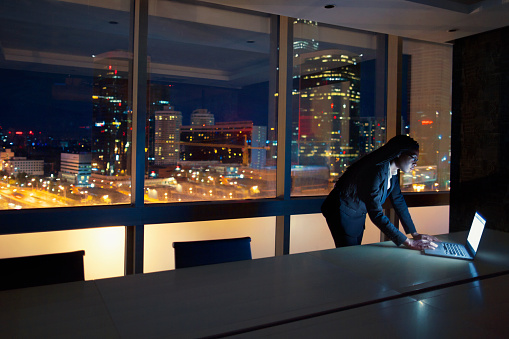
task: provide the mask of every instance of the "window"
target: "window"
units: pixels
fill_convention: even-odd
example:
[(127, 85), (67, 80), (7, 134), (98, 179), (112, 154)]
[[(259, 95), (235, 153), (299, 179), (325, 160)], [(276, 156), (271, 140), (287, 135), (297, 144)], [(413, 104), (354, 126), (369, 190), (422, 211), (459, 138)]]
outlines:
[(445, 191), (450, 189), (451, 124), (452, 45), (440, 44), (404, 39), (403, 44), (403, 58), (402, 125), (403, 133), (408, 134), (418, 141), (420, 145), (420, 152), (418, 165), (414, 171), (401, 177), (402, 191), (418, 192), (423, 191)]
[(323, 25), (312, 21), (298, 19), (294, 21), (293, 57), (293, 82), (292, 153), (292, 196), (328, 194), (334, 183), (355, 159), (383, 145), (386, 138), (386, 119), (383, 101), (385, 81), (383, 59), (379, 50), (384, 50), (379, 42), (380, 36), (376, 34), (359, 32)]
[[(0, 213), (2, 234), (76, 230), (125, 225), (116, 230), (115, 243), (125, 244), (126, 272), (143, 272), (143, 251), (133, 244), (145, 243), (147, 257), (154, 254), (154, 249), (170, 245), (154, 244), (158, 230), (172, 227), (172, 232), (164, 233), (168, 242), (180, 233), (173, 228), (187, 228), (191, 223), (201, 231), (192, 238), (212, 238), (207, 227), (226, 220), (233, 230), (221, 234), (236, 235), (248, 223), (258, 233), (261, 229), (259, 222), (263, 217), (264, 249), (271, 248), (259, 256), (288, 253), (288, 227), (291, 218), (298, 233), (292, 234), (292, 251), (312, 250), (322, 245), (301, 246), (308, 233), (301, 232), (319, 214), (321, 196), (326, 194), (347, 166), (358, 157), (382, 145), (386, 139), (386, 35), (362, 32), (297, 19), (293, 23), (290, 73), (294, 81), (288, 92), (292, 95), (292, 111), (288, 116), (293, 129), (288, 139), (279, 144), (285, 150), (279, 160), (291, 159), (291, 178), (284, 177), (287, 169), (277, 171), (279, 182), (276, 200), (277, 70), (286, 69), (286, 55), (277, 56), (278, 21), (286, 22), (287, 18), (211, 4), (203, 1), (145, 1), (124, 0), (94, 2), (53, 0), (2, 1), (0, 4)], [(413, 116), (424, 109), (411, 106), (416, 103), (416, 85), (408, 79), (404, 88), (409, 93), (403, 133), (414, 135), (422, 145), (421, 165), (434, 164), (426, 160), (426, 138), (446, 140), (446, 128), (440, 123), (440, 133), (425, 135), (416, 127), (432, 125), (435, 133), (437, 122), (418, 125)], [(137, 71), (129, 71), (133, 65), (133, 51), (141, 52), (147, 43), (148, 82), (134, 85), (131, 79), (139, 78)], [(414, 81), (419, 57), (418, 43), (405, 40), (406, 78)], [(133, 90), (144, 105), (147, 100), (146, 129), (135, 127), (132, 106)], [(148, 39), (140, 34), (140, 48), (132, 47), (131, 16), (140, 16), (141, 33), (148, 29)], [(445, 72), (450, 65), (439, 60), (422, 62), (426, 69), (434, 69), (438, 64)], [(147, 260), (147, 271), (169, 268), (153, 259)], [(448, 178), (448, 168), (437, 165), (437, 178)], [(446, 60), (450, 46), (427, 44), (448, 51), (433, 57)], [(131, 164), (136, 159), (136, 177), (132, 177)], [(140, 5), (139, 11), (131, 11), (132, 4)], [(450, 95), (450, 89), (440, 90), (440, 94)], [(438, 179), (447, 189), (448, 179)], [(145, 139), (145, 149), (136, 146)], [(291, 181), (291, 198), (286, 194)], [(4, 255), (24, 254), (12, 251)], [(288, 121), (277, 121), (281, 127)], [(278, 109), (285, 109), (281, 100)]]
[(150, 174), (145, 183), (145, 203), (246, 199), (275, 197), (275, 139), (268, 131), (274, 128), (275, 120), (272, 103), (269, 99), (270, 59), (271, 51), (271, 17), (267, 15), (226, 9), (202, 4), (167, 1), (155, 1), (149, 12), (149, 30), (148, 47), (150, 78), (148, 88), (149, 106), (147, 110), (148, 138), (147, 167)]
[(130, 0), (113, 1), (107, 6), (97, 7), (62, 1), (29, 1), (1, 2), (0, 38), (2, 45), (2, 56), (0, 60), (0, 147), (0, 209), (19, 209), (130, 203), (131, 104), (128, 65), (131, 59), (129, 51)]
[(111, 226), (102, 228), (78, 230), (2, 235), (0, 237), (0, 258), (5, 258), (38, 255), (52, 253), (60, 253), (81, 250), (85, 250), (84, 265), (85, 280), (91, 280), (120, 276), (124, 275), (125, 236), (125, 227), (119, 226)]
[(209, 239), (234, 238), (247, 236), (251, 238), (251, 244), (252, 256), (254, 259), (274, 256), (275, 228), (275, 217), (266, 217), (262, 218), (255, 218), (223, 220), (166, 224), (146, 225), (145, 230), (144, 273), (174, 269), (174, 253), (171, 244), (177, 241), (191, 241)]

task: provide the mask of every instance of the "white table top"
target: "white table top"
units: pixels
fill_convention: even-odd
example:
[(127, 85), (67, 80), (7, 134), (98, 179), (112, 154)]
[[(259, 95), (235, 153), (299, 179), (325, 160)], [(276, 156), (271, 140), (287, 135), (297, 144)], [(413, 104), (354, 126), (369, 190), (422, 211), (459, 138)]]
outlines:
[[(157, 336), (161, 333), (166, 333), (171, 337), (197, 337), (228, 332), (307, 315), (308, 314), (397, 295), (397, 293), (352, 272), (346, 271), (320, 259), (306, 254), (295, 255), (232, 263), (199, 267), (127, 277), (121, 280), (107, 279), (96, 282), (113, 319), (122, 337), (126, 338), (130, 337)], [(139, 326), (140, 322), (147, 326)]]
[(73, 338), (77, 337), (90, 338), (114, 338), (119, 337), (118, 332), (106, 306), (96, 285), (93, 281), (86, 281), (27, 288), (0, 292), (0, 338)]
[(243, 334), (243, 338), (339, 338), (497, 338), (509, 338), (509, 328), (505, 320), (509, 314), (509, 294), (506, 289), (509, 284), (509, 275), (502, 276), (447, 288), (411, 297), (405, 297), (390, 301), (321, 316), (250, 332)]
[[(411, 251), (401, 247), (397, 247), (391, 242), (386, 242), (355, 247), (344, 248), (340, 250), (331, 250), (312, 252), (310, 254), (332, 263), (343, 269), (347, 269), (382, 285), (386, 288), (395, 290), (401, 293), (412, 292), (436, 286), (485, 275), (494, 274), (498, 272), (509, 271), (509, 234), (486, 229), (474, 261), (431, 256), (425, 255), (418, 251)], [(467, 232), (460, 232), (452, 234), (439, 236), (440, 240), (466, 243)]]
[[(134, 338), (166, 337), (192, 338), (225, 334), (266, 328), (283, 329), (302, 319), (308, 320), (355, 314), (361, 310), (379, 313), (388, 305), (398, 312), (418, 312), (424, 304), (414, 296), (428, 289), (470, 278), (501, 274), (509, 270), (509, 234), (487, 230), (480, 247), (478, 256), (474, 262), (426, 256), (419, 252), (398, 248), (390, 243), (385, 243), (238, 262), (92, 281), (38, 287), (0, 292), (0, 337), (24, 336), (59, 337), (75, 337), (77, 333), (85, 337), (111, 337)], [(449, 239), (464, 238), (464, 233), (445, 236)]]

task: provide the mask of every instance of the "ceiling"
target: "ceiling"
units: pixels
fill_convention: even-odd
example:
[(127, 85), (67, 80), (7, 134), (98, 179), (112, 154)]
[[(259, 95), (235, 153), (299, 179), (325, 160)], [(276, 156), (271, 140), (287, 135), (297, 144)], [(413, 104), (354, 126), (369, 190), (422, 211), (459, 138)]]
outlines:
[[(291, 17), (311, 20), (323, 23), (369, 31), (394, 35), (421, 40), (443, 43), (468, 36), (507, 26), (509, 22), (509, 0), (352, 0), (202, 0), (207, 2)], [(334, 8), (326, 9), (325, 5), (334, 5)]]
[[(441, 43), (506, 26), (509, 22), (509, 0), (250, 0), (148, 0), (149, 10), (148, 52), (151, 59), (151, 79), (179, 81), (237, 88), (267, 80), (269, 66), (270, 42), (270, 17), (264, 14), (254, 15), (248, 10), (310, 20), (332, 25)], [(125, 51), (129, 49), (130, 0), (0, 0), (0, 69), (7, 69), (93, 76), (95, 57), (111, 51)], [(351, 33), (349, 44), (361, 43), (363, 34)], [(241, 10), (231, 11), (219, 5), (227, 5)], [(334, 36), (330, 42), (338, 43)], [(325, 5), (335, 5), (327, 10)]]

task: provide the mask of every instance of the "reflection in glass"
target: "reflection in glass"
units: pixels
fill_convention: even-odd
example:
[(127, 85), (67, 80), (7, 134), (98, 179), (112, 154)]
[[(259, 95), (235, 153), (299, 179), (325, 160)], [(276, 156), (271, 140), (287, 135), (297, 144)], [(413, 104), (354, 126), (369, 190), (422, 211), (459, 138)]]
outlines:
[(147, 176), (145, 182), (145, 203), (265, 198), (275, 196), (275, 127), (274, 100), (269, 100), (270, 71), (275, 72), (276, 66), (271, 64), (271, 52), (274, 56), (276, 51), (271, 49), (271, 16), (196, 3), (190, 4), (178, 1), (155, 1), (150, 9), (148, 46), (150, 81), (148, 88), (147, 153)]
[(402, 117), (402, 133), (408, 134), (417, 140), (420, 145), (419, 164), (412, 173), (402, 175), (401, 182), (402, 191), (441, 191), (450, 190), (451, 116), (452, 56), (452, 46), (405, 39), (403, 43), (403, 86)]
[(130, 203), (131, 102), (128, 66), (131, 59), (129, 52), (130, 0), (121, 0), (104, 4), (99, 7), (79, 4), (73, 1), (26, 0), (26, 1), (0, 1), (0, 147), (0, 209), (17, 209)]
[(122, 276), (124, 275), (125, 233), (125, 227), (121, 226), (110, 226), (106, 227), (88, 229), (31, 233), (2, 235), (0, 237), (0, 258), (10, 258), (55, 253), (60, 253), (81, 250), (85, 250), (84, 265), (85, 280), (101, 279)]
[(145, 229), (144, 246), (144, 273), (175, 269), (173, 242), (180, 241), (192, 241), (235, 238), (248, 236), (251, 237), (251, 247), (253, 259), (271, 257), (275, 255), (275, 217), (259, 217), (255, 218), (201, 221), (197, 222), (146, 225)]
[(386, 122), (384, 109), (376, 105), (378, 92), (377, 83), (383, 90), (383, 77), (376, 73), (382, 71), (377, 68), (377, 35), (333, 28), (310, 21), (297, 19), (294, 23), (293, 60), (293, 81), (292, 156), (292, 195), (317, 195), (328, 194), (333, 184), (349, 165), (359, 157), (383, 145), (386, 137), (385, 126)]

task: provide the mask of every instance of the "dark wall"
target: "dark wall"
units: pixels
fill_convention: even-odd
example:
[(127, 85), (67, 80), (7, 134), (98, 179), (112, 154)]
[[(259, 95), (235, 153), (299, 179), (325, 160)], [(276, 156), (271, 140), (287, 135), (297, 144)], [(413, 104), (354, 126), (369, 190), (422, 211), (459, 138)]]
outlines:
[(509, 27), (499, 29), (454, 41), (453, 65), (451, 171), (450, 220), (450, 232), (468, 229), (475, 211), (479, 211), (487, 220), (487, 227), (509, 232)]

